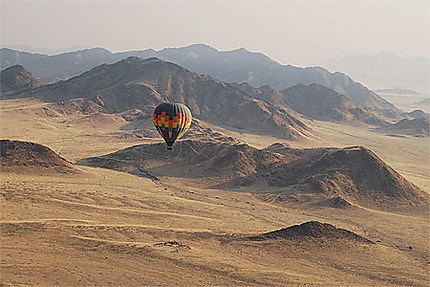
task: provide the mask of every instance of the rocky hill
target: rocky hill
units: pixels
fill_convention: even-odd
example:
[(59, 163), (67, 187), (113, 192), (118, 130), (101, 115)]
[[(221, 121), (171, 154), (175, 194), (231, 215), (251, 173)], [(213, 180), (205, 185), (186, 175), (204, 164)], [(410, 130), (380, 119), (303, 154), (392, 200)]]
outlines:
[(84, 165), (95, 166), (117, 170), (155, 179), (161, 176), (198, 177), (204, 178), (209, 177), (220, 178), (224, 180), (249, 175), (258, 172), (263, 172), (268, 170), (270, 166), (274, 166), (285, 161), (287, 157), (251, 147), (251, 146), (234, 142), (227, 143), (223, 141), (209, 140), (182, 140), (175, 144), (173, 152), (166, 149), (164, 144), (145, 144), (131, 147), (105, 156), (82, 159), (77, 163)]
[(386, 123), (381, 115), (374, 111), (363, 108), (354, 103), (347, 97), (338, 93), (333, 90), (319, 84), (311, 84), (306, 86), (302, 85), (298, 85), (281, 91), (285, 104), (294, 110), (304, 115), (313, 119), (328, 121), (360, 121), (369, 124), (381, 125)]
[(376, 209), (397, 212), (421, 212), (428, 209), (429, 196), (404, 178), (381, 160), (371, 151), (363, 147), (304, 149), (295, 149), (278, 143), (263, 150), (235, 142), (229, 143), (211, 140), (184, 140), (177, 143), (173, 152), (167, 151), (163, 144), (151, 144), (135, 146), (100, 157), (82, 159), (77, 163), (86, 165), (103, 167), (127, 172), (154, 179), (167, 176), (198, 179), (204, 182), (211, 182), (215, 188), (225, 188), (249, 191), (267, 191), (261, 198), (265, 200), (273, 196), (281, 196), (288, 200), (314, 205), (344, 208), (353, 204)]
[(163, 61), (156, 58), (144, 59), (136, 57), (130, 57), (113, 64), (104, 64), (76, 77), (44, 86), (18, 95), (21, 97), (32, 97), (66, 106), (69, 101), (73, 101), (73, 106), (79, 105), (83, 113), (105, 112), (110, 113), (121, 113), (131, 110), (139, 109), (145, 114), (152, 115), (153, 109), (162, 102), (178, 102), (186, 104), (190, 109), (194, 117), (216, 124), (256, 133), (271, 134), (281, 138), (290, 139), (298, 139), (307, 128), (297, 113), (287, 107), (280, 107), (255, 98), (238, 88), (233, 84), (224, 83), (206, 75), (195, 74), (175, 64)]
[(417, 109), (410, 112), (406, 112), (401, 115), (407, 119), (416, 119), (425, 118), (430, 119), (430, 114), (425, 112), (422, 110)]
[(389, 117), (398, 118), (401, 111), (378, 95), (344, 74), (340, 73), (331, 73), (325, 69), (317, 67), (302, 68), (289, 65), (282, 65), (260, 53), (252, 53), (243, 48), (231, 51), (219, 51), (206, 45), (197, 44), (181, 48), (168, 48), (158, 51), (150, 50), (112, 53), (104, 49), (96, 48), (51, 56), (32, 54), (6, 49), (1, 49), (1, 68), (16, 64), (22, 64), (46, 82), (51, 82), (61, 79), (66, 79), (80, 74), (103, 63), (112, 63), (131, 56), (136, 56), (144, 58), (155, 57), (176, 63), (194, 72), (210, 75), (224, 82), (246, 82), (255, 87), (259, 87), (263, 85), (269, 85), (278, 89), (285, 89), (300, 84), (306, 85), (317, 83), (333, 89), (337, 92), (350, 98), (353, 102), (362, 107), (371, 108)]
[(349, 111), (359, 107), (346, 97), (337, 93), (333, 90), (318, 84), (312, 84), (307, 86), (299, 85), (286, 89), (282, 91), (285, 103), (290, 106), (294, 110), (314, 119), (322, 120), (347, 121), (352, 121), (356, 117)]
[(410, 135), (418, 137), (430, 137), (430, 123), (428, 117), (418, 117), (420, 118), (408, 119), (404, 119), (394, 124), (390, 124), (386, 126), (379, 128), (373, 130), (379, 132), (388, 134), (403, 135)]
[(0, 164), (2, 172), (16, 172), (20, 173), (25, 172), (29, 172), (41, 174), (48, 174), (52, 172), (65, 173), (74, 173), (78, 171), (72, 164), (47, 147), (36, 143), (10, 140), (0, 140)]
[(258, 173), (236, 179), (224, 185), (232, 188), (246, 186), (251, 190), (255, 184), (259, 189), (263, 185), (285, 195), (291, 195), (296, 200), (303, 200), (316, 204), (315, 199), (339, 197), (349, 203), (353, 203), (367, 207), (392, 211), (408, 209), (412, 210), (416, 208), (422, 211), (428, 207), (429, 201), (429, 196), (407, 180), (381, 160), (378, 156), (371, 151), (363, 147), (333, 148), (306, 149), (302, 150), (280, 145), (275, 145), (265, 150), (275, 150), (281, 154), (287, 155), (292, 154), (298, 157), (298, 159), (278, 166), (265, 173)]
[(39, 87), (43, 85), (43, 82), (41, 81), (22, 66), (20, 65), (15, 65), (1, 71), (1, 80), (0, 78), (1, 86), (1, 92), (12, 92)]
[(331, 239), (349, 240), (356, 241), (362, 243), (373, 243), (364, 237), (357, 234), (353, 232), (343, 229), (337, 228), (330, 224), (325, 223), (321, 223), (317, 221), (309, 221), (311, 222), (306, 222), (299, 225), (296, 225), (274, 231), (251, 237), (249, 238), (252, 240), (282, 239), (316, 239), (314, 238), (333, 240)]
[(332, 89), (319, 84), (302, 85), (298, 85), (281, 91), (270, 86), (265, 85), (255, 89), (246, 83), (241, 83), (236, 86), (256, 98), (277, 105), (289, 108), (308, 118), (317, 120), (341, 122), (354, 122), (359, 121), (367, 124), (378, 125), (386, 125), (389, 118), (378, 112), (369, 108), (363, 108), (353, 102), (347, 97), (338, 93)]

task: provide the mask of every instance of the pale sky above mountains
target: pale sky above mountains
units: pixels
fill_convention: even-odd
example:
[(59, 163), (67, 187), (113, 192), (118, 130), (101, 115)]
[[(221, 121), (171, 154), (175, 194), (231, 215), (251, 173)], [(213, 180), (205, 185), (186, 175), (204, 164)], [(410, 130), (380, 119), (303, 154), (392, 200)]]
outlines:
[(242, 0), (144, 0), (126, 1), (112, 0), (103, 1), (63, 0), (52, 1), (34, 0), (1, 0), (1, 47), (24, 45), (53, 50), (74, 46), (85, 47), (102, 47), (114, 52), (152, 48), (157, 50), (168, 47), (180, 47), (202, 42), (219, 50), (230, 50), (242, 47), (255, 52), (261, 52), (283, 64), (306, 66), (328, 59), (352, 55), (373, 54), (389, 51), (403, 57), (411, 58), (420, 56), (429, 57), (430, 29), (430, 1), (360, 0), (317, 0), (287, 1), (259, 0), (248, 1)]

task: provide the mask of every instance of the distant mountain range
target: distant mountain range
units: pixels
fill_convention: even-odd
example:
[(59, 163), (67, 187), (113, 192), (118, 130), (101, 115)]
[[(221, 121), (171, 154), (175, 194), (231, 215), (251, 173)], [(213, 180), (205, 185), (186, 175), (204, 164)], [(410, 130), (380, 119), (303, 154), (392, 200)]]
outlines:
[(257, 98), (273, 104), (289, 107), (308, 118), (325, 121), (346, 122), (351, 122), (358, 121), (370, 124), (382, 125), (387, 123), (380, 114), (368, 108), (363, 108), (353, 102), (346, 96), (342, 95), (331, 89), (319, 84), (297, 85), (280, 91), (268, 85), (262, 86), (259, 88), (252, 88), (246, 83), (239, 84), (241, 89)]
[(379, 94), (388, 94), (405, 95), (420, 95), (418, 92), (410, 89), (400, 88), (390, 88), (388, 89), (384, 89), (376, 90), (375, 92)]
[(285, 104), (300, 113), (310, 118), (319, 120), (340, 122), (347, 121), (360, 121), (369, 124), (381, 125), (387, 123), (379, 115), (371, 110), (372, 109), (363, 108), (353, 102), (346, 96), (342, 95), (331, 89), (319, 84), (312, 84), (308, 85), (298, 85), (281, 91)]
[(373, 89), (386, 89), (396, 87), (411, 89), (417, 91), (423, 95), (429, 96), (430, 86), (429, 80), (430, 76), (430, 58), (420, 57), (410, 59), (400, 57), (392, 53), (385, 52), (374, 55), (363, 55), (349, 56), (337, 59), (327, 60), (317, 64), (332, 71), (336, 71), (345, 73), (367, 86)]
[(428, 106), (430, 105), (430, 98), (427, 98), (421, 101), (417, 102), (417, 104)]
[(410, 119), (404, 119), (394, 124), (390, 124), (386, 126), (379, 128), (375, 129), (375, 131), (381, 132), (394, 135), (411, 135), (419, 137), (430, 137), (430, 129), (429, 116), (425, 117), (421, 117)]
[(108, 51), (100, 48), (90, 49), (50, 56), (43, 54), (34, 54), (26, 52), (22, 52), (5, 48), (0, 49), (1, 61), (1, 69), (18, 64), (23, 66), (46, 83), (50, 83), (66, 79), (78, 75), (104, 63), (116, 62), (118, 59), (110, 59), (113, 54)]
[[(388, 126), (387, 119), (377, 111), (370, 108), (361, 107), (350, 100), (350, 98), (320, 84), (298, 85), (280, 91), (268, 85), (255, 88), (246, 83), (224, 83), (210, 76), (193, 73), (173, 63), (154, 58), (144, 59), (132, 56), (113, 64), (103, 64), (75, 77), (66, 80), (44, 85), (40, 81), (35, 85), (16, 86), (15, 81), (25, 72), (27, 78), (36, 81), (36, 77), (19, 65), (7, 68), (1, 72), (2, 88), (13, 87), (6, 93), (2, 92), (2, 99), (30, 97), (56, 103), (56, 111), (60, 113), (78, 111), (84, 114), (92, 114), (100, 112), (120, 114), (127, 120), (143, 119), (149, 122), (153, 109), (162, 102), (171, 101), (184, 103), (189, 107), (195, 117), (213, 124), (258, 134), (269, 134), (279, 138), (294, 140), (306, 135), (309, 129), (301, 117), (325, 121), (346, 122), (360, 122), (381, 126)], [(403, 113), (402, 118), (413, 117)], [(12, 91), (15, 86), (16, 92)]]
[(106, 49), (96, 48), (51, 56), (21, 52), (5, 48), (1, 49), (1, 69), (17, 64), (21, 64), (45, 82), (53, 82), (75, 76), (87, 71), (92, 68), (105, 63), (113, 63), (131, 56), (137, 56), (142, 58), (157, 57), (164, 60), (173, 62), (193, 72), (210, 75), (224, 82), (246, 82), (255, 87), (266, 85), (279, 89), (285, 89), (299, 84), (306, 85), (317, 83), (333, 89), (340, 94), (347, 96), (352, 101), (361, 107), (374, 109), (386, 116), (397, 118), (402, 112), (378, 95), (359, 83), (354, 81), (346, 75), (341, 73), (331, 73), (324, 69), (315, 67), (301, 68), (288, 65), (282, 65), (260, 53), (253, 53), (243, 49), (222, 52), (205, 45), (199, 44), (181, 48), (168, 48), (158, 51), (150, 49), (141, 51), (133, 51), (118, 53), (112, 53)]
[(12, 45), (7, 47), (14, 50), (29, 52), (27, 53), (37, 54), (41, 54), (54, 55), (58, 54), (71, 52), (88, 48), (88, 46), (73, 46), (56, 49), (46, 48), (36, 47), (28, 45)]
[(256, 133), (271, 134), (280, 138), (293, 139), (300, 137), (307, 129), (306, 125), (300, 120), (300, 115), (289, 108), (275, 105), (258, 99), (238, 88), (236, 84), (230, 84), (222, 82), (210, 76), (193, 73), (175, 64), (155, 58), (144, 59), (137, 57), (130, 57), (113, 64), (103, 64), (89, 71), (65, 81), (60, 81), (37, 88), (27, 90), (11, 96), (15, 98), (30, 97), (56, 103), (63, 109), (69, 109), (78, 110), (85, 114), (101, 112), (110, 113), (124, 113), (128, 111), (138, 109), (143, 112), (143, 116), (152, 120), (153, 109), (160, 103), (172, 101), (187, 104), (194, 116), (202, 120), (215, 124)]

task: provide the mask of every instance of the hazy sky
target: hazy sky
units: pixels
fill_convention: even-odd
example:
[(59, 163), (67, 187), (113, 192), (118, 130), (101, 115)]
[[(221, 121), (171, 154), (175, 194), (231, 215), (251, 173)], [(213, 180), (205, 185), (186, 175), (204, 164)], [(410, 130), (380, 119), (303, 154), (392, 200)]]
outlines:
[(389, 51), (403, 57), (429, 56), (430, 28), (430, 1), (415, 1), (347, 0), (339, 1), (320, 0), (284, 1), (256, 0), (252, 1), (238, 0), (209, 0), (97, 1), (93, 0), (81, 1), (74, 0), (40, 1), (1, 0), (1, 46), (28, 45), (41, 48), (58, 49), (74, 46), (95, 47), (103, 47), (113, 52), (120, 51), (152, 48), (157, 50), (167, 47), (179, 47), (197, 43), (204, 43), (220, 50), (230, 50), (243, 47), (251, 51), (261, 52), (282, 63), (302, 66), (311, 65), (323, 60), (358, 54), (375, 54), (380, 52)]

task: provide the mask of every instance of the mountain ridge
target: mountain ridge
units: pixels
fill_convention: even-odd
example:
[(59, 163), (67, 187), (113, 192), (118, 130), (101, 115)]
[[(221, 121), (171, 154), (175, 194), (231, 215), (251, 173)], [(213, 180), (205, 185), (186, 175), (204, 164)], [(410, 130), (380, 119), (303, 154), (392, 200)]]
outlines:
[[(104, 63), (113, 63), (130, 56), (138, 56), (144, 58), (154, 57), (173, 62), (194, 72), (210, 75), (224, 82), (246, 82), (255, 87), (269, 85), (281, 90), (299, 84), (319, 83), (349, 97), (352, 101), (361, 106), (376, 109), (387, 116), (396, 118), (400, 114), (399, 110), (382, 98), (359, 83), (354, 81), (346, 75), (341, 73), (332, 73), (320, 67), (313, 67), (301, 68), (290, 65), (282, 65), (261, 53), (254, 53), (242, 48), (231, 51), (219, 51), (206, 45), (198, 44), (179, 48), (166, 48), (159, 51), (149, 50), (120, 52), (122, 53), (111, 53), (105, 49), (95, 48), (52, 56), (41, 55), (37, 56), (25, 54), (25, 61), (20, 59), (20, 53), (9, 49), (1, 49), (2, 67), (13, 64), (13, 61), (19, 61), (30, 71), (39, 76), (46, 82), (62, 79), (66, 79), (79, 74), (91, 68)], [(61, 63), (59, 69), (64, 69), (64, 64), (68, 62), (67, 71), (55, 74), (55, 63)], [(50, 69), (42, 68), (44, 62), (50, 62)]]
[[(322, 85), (313, 83), (309, 85), (297, 85), (283, 90), (278, 93), (271, 91), (268, 102), (279, 102), (290, 107), (297, 112), (313, 119), (326, 121), (345, 122), (350, 122), (359, 121), (368, 124), (379, 125), (383, 125), (387, 123), (379, 113), (368, 109), (363, 108), (351, 101), (348, 97), (338, 93), (335, 91)], [(267, 86), (265, 89), (268, 90)]]
[(68, 80), (46, 85), (30, 91), (16, 95), (14, 97), (30, 97), (57, 103), (61, 105), (68, 101), (81, 98), (80, 108), (83, 113), (105, 112), (110, 113), (121, 113), (134, 109), (140, 109), (144, 114), (152, 116), (153, 109), (162, 102), (179, 102), (187, 105), (195, 117), (218, 125), (222, 125), (237, 129), (265, 134), (270, 133), (281, 138), (296, 139), (302, 136), (308, 128), (300, 119), (300, 115), (287, 107), (280, 107), (257, 99), (246, 93), (233, 84), (224, 83), (210, 76), (193, 73), (179, 65), (154, 58), (144, 59), (132, 56), (128, 58), (112, 64), (103, 64)]

